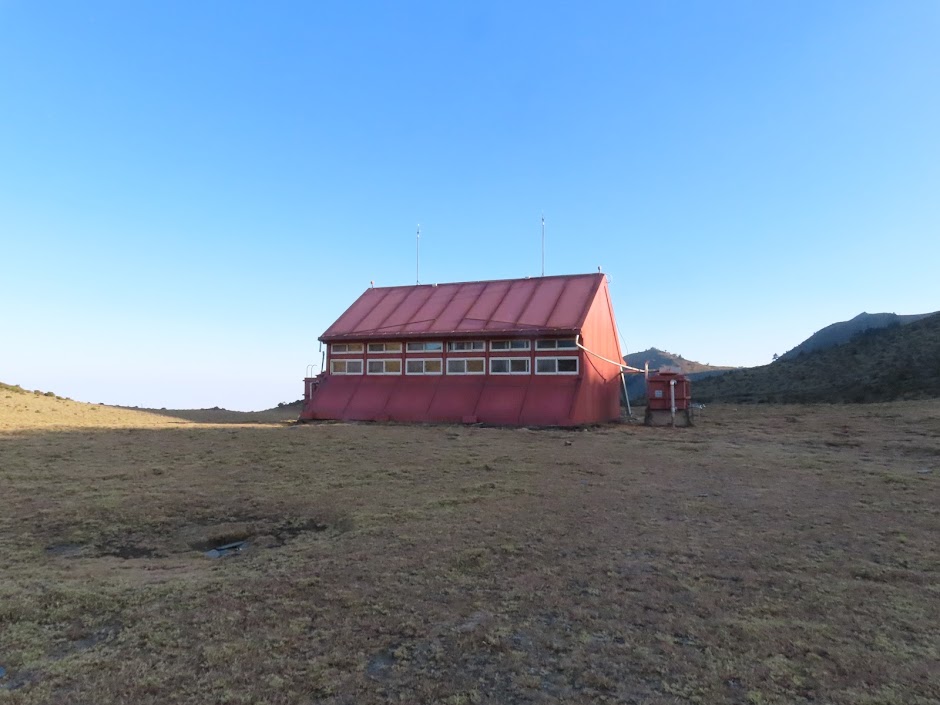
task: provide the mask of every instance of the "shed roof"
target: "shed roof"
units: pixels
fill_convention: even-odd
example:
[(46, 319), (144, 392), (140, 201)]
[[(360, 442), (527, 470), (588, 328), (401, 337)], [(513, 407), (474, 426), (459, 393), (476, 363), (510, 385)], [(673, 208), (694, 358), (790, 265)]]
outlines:
[(495, 334), (529, 334), (534, 335), (578, 333), (597, 292), (606, 279), (603, 273), (563, 275), (533, 278), (406, 286), (369, 288), (329, 327), (319, 340), (359, 339), (383, 337), (424, 337), (435, 335), (491, 336)]

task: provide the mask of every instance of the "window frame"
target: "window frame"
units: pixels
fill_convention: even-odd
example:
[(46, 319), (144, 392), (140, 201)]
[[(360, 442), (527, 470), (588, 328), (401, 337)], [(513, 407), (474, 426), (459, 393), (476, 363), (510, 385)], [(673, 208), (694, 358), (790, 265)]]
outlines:
[[(388, 341), (390, 342), (368, 343), (367, 348), (368, 354), (402, 354), (402, 343)], [(392, 346), (397, 346), (397, 349), (389, 349), (390, 344)], [(372, 349), (380, 347), (382, 349)]]
[[(546, 356), (536, 357), (535, 372), (536, 375), (545, 375), (550, 376), (554, 375), (569, 376), (576, 376), (580, 374), (580, 356), (576, 355), (569, 355), (567, 356)], [(575, 371), (558, 371), (558, 362), (563, 360), (571, 360), (575, 361)], [(554, 361), (555, 370), (550, 372), (539, 371), (539, 362), (543, 361)]]
[[(342, 358), (338, 359), (330, 359), (330, 375), (362, 375), (365, 368), (363, 362), (363, 358)], [(359, 363), (359, 372), (348, 372), (348, 366), (351, 363)], [(335, 370), (334, 366), (340, 363), (344, 364), (344, 370), (341, 372)]]
[[(444, 346), (442, 341), (435, 341), (410, 341), (406, 343), (405, 352), (408, 353), (433, 353), (437, 352), (442, 353), (444, 352)], [(428, 349), (428, 345), (440, 346), (439, 347)], [(423, 346), (421, 347), (411, 347), (413, 346)]]
[[(457, 376), (480, 375), (486, 375), (487, 369), (486, 358), (481, 356), (479, 357), (473, 357), (447, 358), (445, 368), (445, 373), (448, 375)], [(479, 371), (467, 371), (467, 365), (466, 363), (471, 361), (479, 361), (483, 363), (483, 368)], [(449, 366), (451, 362), (464, 362), (464, 372), (451, 372)]]
[[(401, 358), (375, 358), (367, 360), (366, 369), (366, 374), (376, 376), (399, 376), (403, 374), (403, 369), (404, 369)], [(390, 372), (386, 370), (388, 362), (398, 363), (400, 369), (396, 372)], [(383, 371), (379, 372), (374, 372), (369, 369), (372, 364), (381, 364)]]
[[(532, 348), (530, 339), (523, 339), (513, 338), (511, 339), (501, 339), (491, 340), (489, 347), (490, 351), (503, 352), (509, 352), (530, 351)], [(506, 343), (508, 347), (493, 347), (499, 343)], [(513, 343), (523, 343), (525, 347), (514, 346)]]
[[(436, 376), (444, 374), (444, 360), (442, 356), (438, 358), (410, 358), (405, 360), (404, 373), (405, 375), (418, 376)], [(428, 362), (438, 362), (441, 366), (440, 370), (436, 372), (429, 372), (425, 370), (426, 364)], [(408, 370), (408, 364), (417, 362), (422, 362), (422, 372), (412, 372)]]
[[(573, 350), (577, 349), (577, 338), (549, 338), (545, 339), (537, 339), (535, 347), (536, 351), (543, 350)], [(562, 342), (570, 342), (572, 345), (561, 346), (558, 344)]]
[[(490, 375), (530, 375), (532, 367), (531, 363), (532, 357), (517, 357), (499, 356), (499, 357), (489, 357), (488, 371)], [(493, 371), (493, 363), (505, 361), (509, 363), (509, 369), (505, 372)], [(526, 364), (526, 371), (512, 371), (512, 362), (524, 361)]]
[[(461, 353), (470, 352), (486, 352), (486, 341), (482, 340), (461, 340), (459, 341), (448, 341), (446, 347), (447, 352), (457, 352)], [(456, 348), (455, 345), (470, 345), (475, 347), (467, 348)]]
[[(365, 349), (363, 343), (332, 343), (330, 346), (330, 351), (331, 355), (336, 354), (344, 355), (363, 354)], [(359, 349), (350, 349), (350, 347), (355, 348)]]

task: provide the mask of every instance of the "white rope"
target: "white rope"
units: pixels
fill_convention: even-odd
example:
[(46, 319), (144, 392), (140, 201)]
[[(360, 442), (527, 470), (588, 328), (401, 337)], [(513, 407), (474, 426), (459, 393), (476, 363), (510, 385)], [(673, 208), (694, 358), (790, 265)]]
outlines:
[(575, 340), (577, 347), (594, 356), (604, 361), (621, 368), (620, 376), (623, 387), (623, 392), (626, 399), (628, 414), (630, 418), (633, 418), (632, 410), (630, 404), (629, 395), (627, 391), (626, 382), (622, 371), (627, 370), (639, 373), (645, 373), (647, 370), (642, 370), (620, 363), (614, 361), (600, 355), (580, 344), (579, 340), (581, 336), (577, 335)]
[(640, 373), (645, 373), (645, 370), (633, 367), (614, 361), (602, 356), (595, 352), (590, 350), (584, 346), (576, 339), (576, 343), (577, 347), (594, 356), (606, 362), (617, 366), (624, 370)]

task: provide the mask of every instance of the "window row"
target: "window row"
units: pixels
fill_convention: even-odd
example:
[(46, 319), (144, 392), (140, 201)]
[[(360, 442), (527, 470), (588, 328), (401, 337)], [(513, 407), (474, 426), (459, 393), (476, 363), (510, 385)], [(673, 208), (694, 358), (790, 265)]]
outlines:
[[(490, 340), (489, 350), (496, 351), (530, 350), (532, 341), (525, 339)], [(535, 350), (577, 349), (577, 341), (574, 337), (564, 339), (539, 339), (535, 341)], [(482, 340), (471, 340), (469, 341), (448, 341), (445, 348), (449, 352), (485, 351), (486, 343)], [(439, 341), (415, 341), (406, 343), (405, 348), (408, 353), (433, 352), (443, 352), (444, 344)], [(400, 353), (402, 349), (402, 342), (378, 342), (368, 344), (368, 353)], [(364, 343), (335, 343), (330, 346), (332, 354), (361, 354), (365, 348)]]
[[(576, 375), (579, 371), (579, 359), (575, 357), (535, 357), (535, 373), (542, 375)], [(489, 372), (494, 375), (530, 374), (532, 358), (489, 358)], [(447, 360), (446, 375), (464, 375), (485, 374), (485, 358), (453, 358)], [(430, 359), (410, 359), (405, 361), (405, 375), (443, 375), (444, 364), (441, 358)], [(385, 359), (383, 360), (369, 360), (366, 368), (369, 375), (401, 375), (403, 362), (399, 359)], [(330, 361), (331, 375), (361, 375), (363, 371), (363, 360), (341, 359)]]

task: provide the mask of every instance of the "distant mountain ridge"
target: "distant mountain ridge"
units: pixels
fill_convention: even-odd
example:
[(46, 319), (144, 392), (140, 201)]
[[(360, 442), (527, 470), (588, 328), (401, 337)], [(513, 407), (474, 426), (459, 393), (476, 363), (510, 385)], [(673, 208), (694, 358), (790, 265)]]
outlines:
[(725, 366), (713, 366), (709, 364), (688, 360), (677, 354), (652, 347), (646, 350), (625, 355), (624, 359), (628, 365), (642, 369), (648, 361), (651, 372), (665, 366), (677, 367), (684, 374), (721, 370), (728, 370), (734, 368)]
[[(656, 372), (662, 367), (674, 367), (693, 380), (724, 373), (735, 368), (726, 366), (715, 366), (686, 359), (677, 354), (652, 347), (646, 350), (629, 354), (624, 356), (625, 363), (630, 366), (641, 369), (648, 363), (650, 372)], [(626, 378), (627, 392), (631, 400), (637, 400), (645, 398), (646, 392), (646, 385), (645, 376), (638, 374), (628, 374)]]
[(801, 343), (779, 357), (778, 360), (789, 360), (810, 352), (846, 343), (859, 333), (870, 330), (910, 324), (935, 314), (930, 313), (906, 315), (900, 315), (893, 313), (879, 313), (871, 314), (864, 312), (849, 320), (834, 323), (818, 331)]
[(901, 324), (864, 328), (844, 343), (821, 348), (759, 367), (734, 370), (717, 377), (701, 380), (691, 386), (693, 399), (702, 401), (803, 403), (816, 402), (829, 403), (886, 401), (940, 397), (940, 312)]

